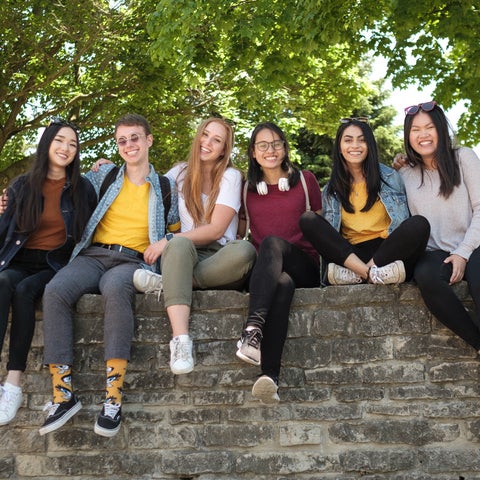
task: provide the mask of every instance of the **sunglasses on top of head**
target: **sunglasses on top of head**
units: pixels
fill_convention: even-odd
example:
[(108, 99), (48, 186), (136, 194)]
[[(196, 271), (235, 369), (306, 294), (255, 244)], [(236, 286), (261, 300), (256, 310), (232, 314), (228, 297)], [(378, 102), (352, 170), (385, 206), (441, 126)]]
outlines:
[(369, 117), (365, 116), (360, 116), (358, 117), (345, 117), (341, 119), (340, 118), (340, 123), (344, 124), (349, 123), (350, 123), (353, 121), (361, 122), (364, 123), (368, 123), (369, 119)]
[(78, 126), (73, 123), (66, 120), (60, 117), (53, 117), (50, 121), (47, 127), (47, 128), (53, 125), (66, 126), (71, 127), (74, 131), (78, 132), (79, 130)]
[(421, 110), (425, 112), (429, 112), (433, 110), (436, 107), (437, 103), (436, 101), (428, 101), (430, 102), (419, 103), (421, 104), (414, 105), (407, 107), (404, 109), (405, 113), (405, 115), (414, 115), (420, 111)]

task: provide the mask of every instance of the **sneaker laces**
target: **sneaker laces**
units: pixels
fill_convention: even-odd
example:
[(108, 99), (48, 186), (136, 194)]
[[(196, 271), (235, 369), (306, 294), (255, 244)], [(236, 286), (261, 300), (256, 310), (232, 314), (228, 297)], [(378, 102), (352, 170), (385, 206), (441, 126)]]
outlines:
[(60, 404), (58, 403), (53, 403), (52, 401), (48, 401), (43, 408), (43, 411), (48, 411), (47, 418), (53, 415), (54, 415)]
[(392, 265), (387, 265), (383, 267), (378, 267), (374, 265), (370, 267), (369, 276), (372, 282), (378, 284), (384, 284), (384, 279), (390, 277), (394, 273)]
[(256, 329), (248, 330), (245, 333), (245, 334), (247, 345), (251, 346), (254, 348), (258, 349), (260, 345), (261, 341), (263, 337), (262, 333), (260, 329), (254, 328)]
[(104, 403), (103, 408), (104, 406), (104, 415), (109, 417), (112, 419), (114, 419), (118, 412), (121, 406), (120, 404), (114, 403)]
[(189, 361), (190, 352), (190, 348), (188, 342), (175, 341), (174, 344), (175, 345), (174, 356), (175, 360)]

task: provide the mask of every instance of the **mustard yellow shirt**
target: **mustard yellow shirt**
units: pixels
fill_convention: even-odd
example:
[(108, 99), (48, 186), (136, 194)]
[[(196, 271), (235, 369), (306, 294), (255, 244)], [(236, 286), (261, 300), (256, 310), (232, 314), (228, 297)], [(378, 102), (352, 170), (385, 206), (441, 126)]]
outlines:
[(140, 186), (134, 184), (125, 176), (122, 188), (118, 195), (97, 226), (93, 238), (93, 243), (119, 244), (143, 253), (149, 245), (148, 222), (148, 204), (150, 185), (148, 182)]
[(341, 213), (342, 222), (341, 229), (342, 236), (348, 240), (351, 244), (355, 244), (378, 238), (388, 238), (388, 230), (391, 220), (382, 202), (378, 199), (369, 211), (363, 212), (360, 211), (365, 205), (367, 198), (366, 182), (353, 184), (350, 196), (350, 201), (354, 209), (354, 213), (346, 212), (342, 206)]

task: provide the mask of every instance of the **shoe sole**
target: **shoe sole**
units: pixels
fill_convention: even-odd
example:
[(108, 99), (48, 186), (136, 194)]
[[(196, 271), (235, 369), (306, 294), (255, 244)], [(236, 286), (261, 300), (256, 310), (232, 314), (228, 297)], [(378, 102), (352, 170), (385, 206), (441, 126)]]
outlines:
[(177, 369), (173, 369), (170, 365), (171, 372), (176, 375), (187, 374), (192, 372), (194, 368), (194, 366), (188, 367), (189, 368)]
[(73, 407), (60, 418), (56, 421), (46, 426), (39, 429), (39, 434), (44, 435), (60, 428), (82, 408), (82, 404), (79, 400)]
[(116, 428), (112, 429), (109, 429), (102, 427), (96, 422), (94, 428), (94, 432), (99, 435), (105, 437), (109, 437), (109, 438), (114, 436), (119, 432), (120, 428), (120, 423)]
[(237, 344), (238, 349), (236, 353), (236, 356), (245, 362), (252, 365), (256, 366), (260, 366), (261, 364), (260, 360), (259, 362), (243, 354)]
[(252, 389), (252, 395), (263, 403), (268, 404), (274, 404), (279, 403), (280, 399), (278, 395), (278, 388), (273, 381), (264, 380), (266, 381), (257, 381), (254, 385)]

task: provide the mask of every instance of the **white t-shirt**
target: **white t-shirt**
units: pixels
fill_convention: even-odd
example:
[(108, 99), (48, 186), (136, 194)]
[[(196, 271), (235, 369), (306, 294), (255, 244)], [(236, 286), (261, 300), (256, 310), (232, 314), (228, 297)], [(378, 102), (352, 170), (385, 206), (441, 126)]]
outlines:
[[(226, 230), (222, 238), (218, 241), (221, 245), (225, 245), (229, 241), (236, 239), (238, 224), (238, 214), (241, 204), (241, 199), (242, 177), (240, 172), (233, 168), (229, 167), (225, 172), (220, 183), (219, 193), (215, 203), (221, 205), (225, 205), (234, 209), (236, 213)], [(178, 201), (179, 213), (181, 224), (181, 232), (191, 231), (194, 227), (193, 219), (186, 208), (184, 197), (182, 193), (183, 178), (183, 174), (186, 163), (182, 163), (174, 166), (165, 175), (174, 181), (178, 190)], [(202, 199), (205, 206), (208, 200), (208, 196), (202, 193)]]

